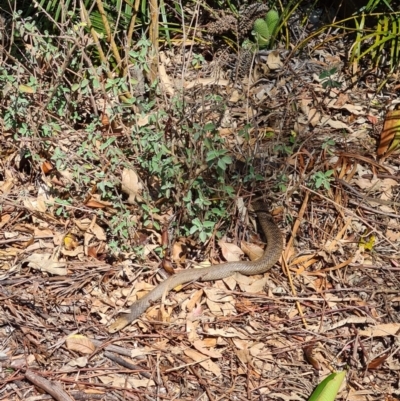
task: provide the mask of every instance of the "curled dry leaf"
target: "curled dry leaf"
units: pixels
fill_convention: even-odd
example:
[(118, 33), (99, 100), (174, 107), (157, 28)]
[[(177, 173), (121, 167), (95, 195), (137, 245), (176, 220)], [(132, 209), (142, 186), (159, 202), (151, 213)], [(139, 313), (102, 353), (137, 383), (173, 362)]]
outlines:
[(175, 271), (172, 264), (170, 259), (168, 257), (164, 257), (162, 261), (162, 266), (165, 271), (169, 274), (171, 275), (175, 274)]
[(44, 161), (46, 162), (43, 162), (42, 166), (42, 170), (45, 175), (46, 175), (55, 168), (53, 166), (49, 161)]
[(13, 186), (13, 182), (10, 178), (10, 180), (2, 181), (0, 183), (0, 193), (2, 193), (4, 195), (9, 194)]
[(131, 169), (127, 169), (125, 168), (122, 173), (121, 190), (128, 195), (127, 203), (132, 204), (136, 204), (136, 199), (141, 199), (140, 194), (143, 188), (142, 184), (140, 183), (139, 178), (135, 171)]
[(322, 368), (321, 367), (318, 361), (315, 357), (314, 348), (315, 348), (314, 344), (310, 344), (312, 345), (305, 346), (303, 349), (305, 357), (308, 363), (309, 363), (315, 368), (313, 369), (319, 370)]
[(352, 133), (354, 130), (349, 126), (343, 122), (342, 121), (334, 120), (329, 116), (326, 116), (321, 119), (322, 125), (324, 125), (326, 124), (335, 129), (339, 129), (340, 130), (344, 129)]
[(390, 352), (388, 352), (383, 355), (374, 359), (370, 362), (367, 364), (369, 370), (377, 369), (387, 360), (390, 355)]

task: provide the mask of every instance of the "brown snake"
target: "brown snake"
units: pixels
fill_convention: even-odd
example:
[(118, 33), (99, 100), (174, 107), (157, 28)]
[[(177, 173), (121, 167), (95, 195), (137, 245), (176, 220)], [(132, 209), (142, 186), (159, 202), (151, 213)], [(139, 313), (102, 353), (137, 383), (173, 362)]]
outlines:
[(170, 277), (161, 283), (145, 296), (132, 304), (130, 308), (130, 312), (119, 316), (115, 322), (109, 328), (109, 333), (115, 333), (131, 323), (141, 315), (152, 304), (166, 294), (172, 289), (179, 285), (194, 281), (208, 281), (222, 279), (230, 276), (237, 272), (248, 276), (263, 273), (267, 271), (278, 261), (283, 249), (283, 238), (280, 230), (273, 221), (271, 217), (267, 212), (262, 202), (254, 202), (253, 206), (267, 240), (267, 246), (262, 256), (258, 259), (254, 261), (245, 261), (231, 262), (210, 266), (205, 268), (184, 270)]

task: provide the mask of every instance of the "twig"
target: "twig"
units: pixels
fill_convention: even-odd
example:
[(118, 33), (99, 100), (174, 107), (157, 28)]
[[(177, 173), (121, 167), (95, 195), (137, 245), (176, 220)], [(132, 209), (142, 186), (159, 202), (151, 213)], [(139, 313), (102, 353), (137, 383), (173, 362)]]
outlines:
[(25, 378), (31, 382), (36, 386), (40, 388), (53, 397), (58, 401), (74, 401), (69, 395), (60, 388), (58, 384), (52, 382), (38, 375), (31, 370), (27, 370), (25, 373)]

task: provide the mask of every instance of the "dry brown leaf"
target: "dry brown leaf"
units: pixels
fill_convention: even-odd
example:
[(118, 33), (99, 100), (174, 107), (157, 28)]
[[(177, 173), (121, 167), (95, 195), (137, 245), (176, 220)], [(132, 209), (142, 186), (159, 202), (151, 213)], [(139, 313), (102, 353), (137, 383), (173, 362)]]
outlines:
[(200, 352), (203, 354), (208, 356), (212, 358), (222, 358), (223, 355), (218, 351), (214, 349), (209, 349), (210, 347), (207, 343), (202, 340), (195, 340), (197, 341), (193, 342), (193, 346)]
[(235, 288), (237, 283), (235, 277), (235, 275), (233, 275), (229, 277), (223, 279), (223, 282), (232, 292)]
[(224, 257), (228, 262), (232, 262), (241, 260), (241, 256), (243, 255), (243, 251), (236, 245), (231, 243), (227, 243), (225, 239), (221, 239), (218, 243), (221, 249), (222, 254)]
[(369, 370), (377, 369), (387, 360), (390, 355), (390, 353), (388, 352), (383, 355), (376, 358), (369, 362), (367, 366)]
[(321, 369), (321, 366), (319, 362), (315, 356), (316, 355), (315, 348), (315, 344), (311, 344), (309, 345), (304, 347), (303, 349), (305, 358), (309, 364), (310, 363), (314, 368), (314, 369), (319, 370)]
[(173, 262), (178, 263), (182, 263), (185, 261), (186, 257), (186, 252), (183, 250), (187, 248), (186, 247), (184, 242), (180, 240), (178, 240), (173, 244), (171, 254), (171, 258)]
[(189, 315), (188, 318), (186, 320), (186, 329), (187, 337), (189, 342), (192, 343), (196, 342), (199, 338), (198, 329), (199, 331), (199, 321), (197, 320), (195, 321), (189, 318), (191, 317)]
[(48, 236), (50, 237), (54, 235), (54, 233), (51, 229), (47, 228), (42, 228), (32, 225), (33, 227), (33, 232), (35, 237), (41, 236), (46, 237), (44, 236)]
[(233, 90), (233, 92), (231, 94), (229, 101), (235, 103), (237, 103), (241, 98), (241, 96), (237, 90)]
[(46, 203), (42, 198), (38, 197), (36, 199), (32, 198), (26, 199), (23, 201), (24, 206), (29, 210), (34, 211), (45, 212), (46, 210)]
[(367, 115), (367, 119), (371, 124), (375, 125), (377, 124), (379, 120), (378, 117), (371, 115)]
[(221, 304), (217, 302), (215, 302), (209, 299), (206, 300), (206, 301), (208, 308), (213, 315), (216, 316), (223, 316), (224, 314), (223, 309)]
[(256, 343), (249, 348), (249, 358), (252, 365), (256, 370), (257, 374), (261, 374), (264, 372), (268, 372), (272, 371), (274, 364), (275, 366), (275, 361), (274, 357), (270, 351), (271, 347), (264, 343)]
[(259, 276), (261, 275), (251, 276), (246, 276), (239, 273), (236, 273), (234, 276), (236, 281), (240, 288), (242, 292), (246, 292), (247, 288), (251, 287), (252, 284), (261, 279), (261, 280), (265, 280), (268, 278), (264, 277)]
[(308, 121), (314, 128), (319, 122), (321, 117), (321, 113), (316, 109), (315, 108), (311, 108), (308, 113), (307, 118), (308, 116)]
[(203, 292), (203, 290), (197, 290), (191, 297), (189, 301), (186, 305), (186, 309), (190, 312), (192, 311), (199, 302), (201, 299)]
[(354, 115), (362, 115), (365, 113), (362, 106), (359, 106), (347, 103), (343, 104), (335, 99), (333, 99), (329, 102), (328, 107), (339, 110), (337, 109), (344, 109), (348, 111)]
[(80, 357), (70, 360), (65, 366), (61, 368), (61, 371), (65, 371), (67, 372), (71, 370), (71, 368), (75, 368), (77, 367), (84, 368), (88, 363), (88, 359), (85, 355), (84, 357)]
[(264, 252), (263, 248), (255, 244), (244, 241), (241, 241), (241, 246), (244, 253), (253, 261), (258, 259), (262, 256)]
[(349, 95), (346, 93), (339, 93), (339, 94), (336, 100), (335, 101), (335, 106), (337, 107), (341, 107), (346, 104), (349, 100)]
[(0, 229), (6, 225), (10, 220), (11, 219), (11, 215), (7, 214), (2, 214), (4, 215), (0, 215)]
[(209, 359), (209, 357), (202, 354), (201, 353), (191, 349), (186, 349), (184, 352), (186, 356), (187, 356), (197, 363), (198, 363), (206, 370), (212, 373), (216, 376), (218, 377), (221, 375), (221, 371), (220, 367)]
[[(167, 73), (164, 62), (160, 62), (158, 66), (158, 73), (160, 80), (161, 87), (171, 96), (175, 95), (175, 86)], [(162, 56), (161, 59), (162, 61)]]
[(79, 246), (74, 249), (69, 250), (65, 249), (62, 249), (61, 252), (62, 255), (71, 257), (75, 257), (79, 255), (83, 255), (84, 253), (84, 248), (81, 244), (81, 246)]
[[(18, 255), (24, 251), (20, 249), (10, 248), (8, 248), (6, 251), (0, 250), (0, 259), (12, 259), (16, 257)], [(1, 263), (0, 265), (1, 267)]]
[(46, 175), (55, 168), (53, 166), (49, 161), (44, 161), (41, 167), (44, 174)]
[(231, 295), (217, 288), (213, 287), (207, 287), (203, 289), (205, 293), (207, 297), (207, 298), (214, 302), (218, 302), (222, 303), (229, 302), (234, 302), (234, 297)]
[(93, 196), (84, 204), (87, 206), (96, 209), (102, 209), (112, 205), (112, 203), (104, 201), (102, 201), (98, 199), (97, 200), (95, 196)]
[(242, 339), (247, 339), (248, 337), (234, 328), (232, 327), (228, 327), (225, 329), (215, 329), (209, 328), (206, 332), (208, 335), (213, 336), (218, 336), (230, 338), (236, 337)]
[(400, 241), (400, 231), (396, 230), (396, 231), (388, 229), (385, 233), (385, 235), (389, 240), (393, 242)]
[(99, 241), (105, 241), (107, 238), (106, 234), (103, 228), (101, 227), (96, 223), (93, 224), (93, 221), (87, 218), (83, 218), (85, 219), (78, 220), (74, 220), (75, 225), (83, 232), (89, 232), (95, 236)]
[(329, 116), (326, 116), (321, 119), (321, 124), (323, 125), (327, 124), (332, 127), (332, 128), (341, 130), (344, 129), (352, 133), (353, 131), (353, 129), (343, 122), (342, 121), (334, 120)]
[(5, 181), (0, 181), (0, 192), (5, 195), (9, 193), (13, 186), (13, 181), (14, 180), (10, 179)]
[(389, 323), (385, 324), (380, 324), (373, 327), (370, 327), (364, 330), (360, 330), (358, 333), (362, 336), (373, 337), (383, 337), (391, 335), (396, 336), (400, 335), (400, 323)]
[(143, 248), (143, 253), (140, 255), (144, 256), (142, 257), (147, 256), (155, 249), (160, 245), (156, 244), (146, 244)]
[(268, 277), (262, 277), (264, 278), (257, 279), (253, 279), (253, 282), (249, 285), (244, 284), (240, 284), (240, 288), (243, 292), (252, 294), (261, 293), (265, 293), (264, 289), (268, 281)]
[(238, 358), (242, 363), (242, 364), (246, 365), (250, 363), (252, 358), (251, 357), (248, 349), (246, 348), (242, 348), (244, 349), (237, 349), (235, 352), (235, 353)]
[(70, 334), (66, 339), (66, 346), (69, 350), (77, 352), (83, 354), (90, 354), (94, 352), (96, 348), (92, 341), (90, 339), (83, 335), (77, 334)]
[(46, 253), (39, 253), (41, 254), (36, 253), (29, 256), (23, 262), (28, 262), (28, 266), (35, 269), (52, 274), (57, 275), (67, 275), (66, 262), (59, 262), (51, 259), (53, 255)]
[(279, 51), (275, 50), (275, 51), (270, 52), (267, 57), (267, 65), (269, 69), (274, 70), (278, 69), (283, 67), (283, 63), (280, 58)]

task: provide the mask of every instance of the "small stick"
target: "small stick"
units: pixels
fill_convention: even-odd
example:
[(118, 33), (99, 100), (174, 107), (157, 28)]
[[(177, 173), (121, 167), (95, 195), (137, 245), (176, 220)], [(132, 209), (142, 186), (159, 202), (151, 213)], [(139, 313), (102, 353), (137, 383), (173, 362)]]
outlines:
[(30, 369), (25, 372), (25, 378), (31, 382), (36, 386), (40, 388), (49, 394), (53, 397), (58, 401), (74, 401), (71, 397), (58, 386), (58, 384), (52, 382), (38, 375)]

